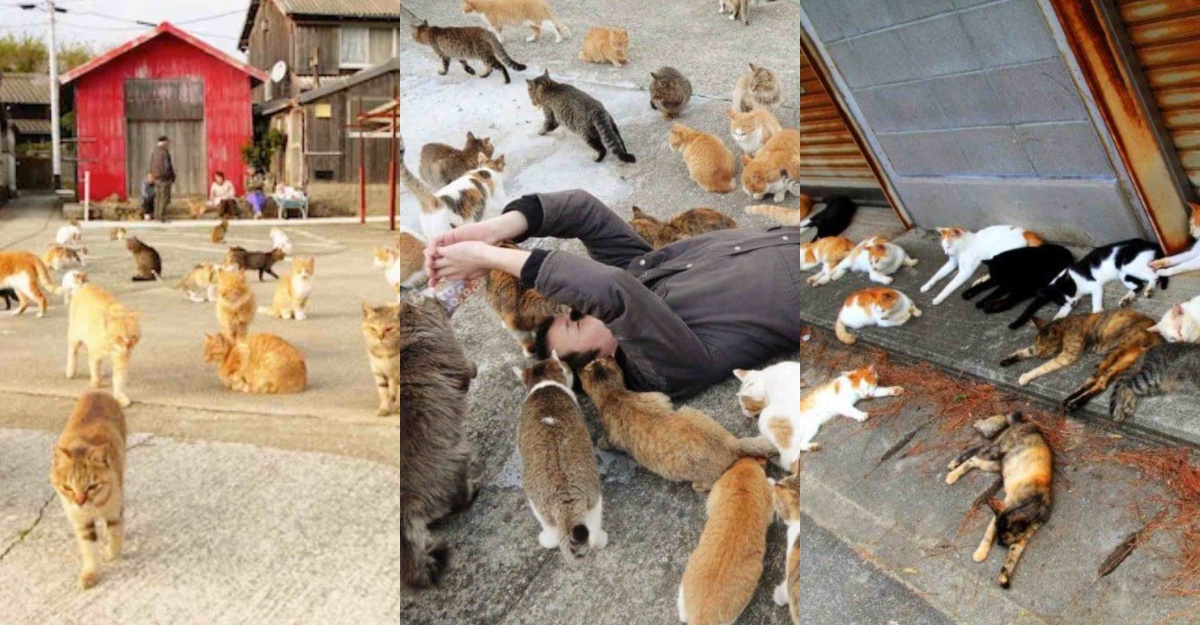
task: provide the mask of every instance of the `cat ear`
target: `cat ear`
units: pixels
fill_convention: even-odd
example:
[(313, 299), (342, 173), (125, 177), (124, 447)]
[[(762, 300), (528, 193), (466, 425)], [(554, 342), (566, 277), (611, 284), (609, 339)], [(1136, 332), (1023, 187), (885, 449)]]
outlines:
[(632, 207), (632, 213), (634, 217), (644, 217), (645, 213), (636, 205)]
[(784, 169), (780, 169), (780, 174), (781, 178), (787, 178), (789, 177), (789, 173), (787, 169), (783, 168)]
[(561, 362), (561, 360), (558, 355), (556, 350), (552, 349), (551, 354), (551, 360), (552, 360), (556, 362)]
[(659, 77), (653, 72), (650, 72), (651, 77), (655, 80), (658, 80)]
[(372, 313), (372, 308), (364, 301), (360, 301), (364, 317), (368, 316)]
[(734, 111), (730, 108), (731, 109), (726, 109), (726, 113), (728, 118), (732, 119), (736, 119), (736, 116)]
[(65, 447), (56, 445), (55, 448), (56, 455), (64, 460), (69, 460), (72, 458), (72, 454), (70, 450)]
[(549, 79), (550, 77), (549, 70), (547, 69), (549, 68), (545, 69), (543, 75), (542, 73), (542, 77)]
[(876, 374), (877, 373), (877, 369), (876, 364), (872, 363), (867, 367), (867, 371), (872, 374)]
[(749, 164), (753, 160), (747, 155), (742, 153), (741, 157), (741, 161), (743, 165), (744, 166)]
[(1039, 317), (1036, 316), (1032, 318), (1033, 324), (1038, 331), (1042, 330), (1045, 326), (1047, 322)]
[(519, 380), (524, 384), (524, 372), (522, 368), (518, 366), (513, 366), (511, 370), (517, 378)]
[(749, 67), (751, 71), (755, 71), (756, 72), (759, 68), (753, 63), (749, 63)]
[(752, 371), (741, 369), (734, 369), (733, 373), (739, 380), (744, 381), (748, 378)]
[(476, 141), (476, 138), (471, 131), (468, 131), (466, 137), (468, 142), (472, 142)]

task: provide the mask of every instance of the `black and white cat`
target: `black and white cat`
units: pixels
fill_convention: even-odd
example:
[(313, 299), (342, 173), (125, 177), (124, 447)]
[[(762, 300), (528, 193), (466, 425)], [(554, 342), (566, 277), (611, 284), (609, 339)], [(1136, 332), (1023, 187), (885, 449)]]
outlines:
[(1162, 252), (1158, 245), (1142, 239), (1129, 239), (1096, 248), (1062, 272), (1044, 289), (1039, 290), (1038, 295), (1020, 317), (1009, 326), (1014, 329), (1026, 323), (1046, 303), (1056, 303), (1061, 307), (1053, 319), (1061, 319), (1069, 314), (1076, 303), (1086, 295), (1091, 295), (1093, 313), (1103, 312), (1104, 284), (1118, 280), (1128, 288), (1128, 293), (1119, 301), (1119, 306), (1126, 307), (1139, 295), (1144, 292), (1147, 297), (1152, 297), (1156, 288), (1167, 289), (1167, 278), (1158, 276), (1150, 266), (1152, 261), (1161, 257)]
[(983, 262), (988, 274), (973, 283), (962, 295), (963, 299), (970, 300), (980, 294), (991, 290), (974, 305), (988, 314), (1000, 313), (1009, 310), (1021, 302), (1035, 296), (1038, 290), (1043, 288), (1074, 262), (1074, 257), (1068, 249), (1060, 245), (1044, 244), (1040, 246), (1018, 248), (1003, 252)]

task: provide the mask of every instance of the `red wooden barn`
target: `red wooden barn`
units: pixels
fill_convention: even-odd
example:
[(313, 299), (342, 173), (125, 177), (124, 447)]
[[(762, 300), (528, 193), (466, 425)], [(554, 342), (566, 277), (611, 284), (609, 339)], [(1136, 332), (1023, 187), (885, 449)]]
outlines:
[(76, 135), (79, 141), (77, 183), (82, 200), (85, 172), (91, 171), (90, 199), (101, 200), (115, 194), (122, 198), (137, 197), (158, 137), (167, 135), (177, 176), (173, 195), (207, 194), (208, 183), (215, 171), (225, 171), (241, 195), (244, 169), (240, 149), (252, 139), (252, 88), (268, 79), (264, 73), (224, 53), (165, 21), (152, 31), (115, 48), (63, 75), (62, 84), (73, 87), (76, 117)]

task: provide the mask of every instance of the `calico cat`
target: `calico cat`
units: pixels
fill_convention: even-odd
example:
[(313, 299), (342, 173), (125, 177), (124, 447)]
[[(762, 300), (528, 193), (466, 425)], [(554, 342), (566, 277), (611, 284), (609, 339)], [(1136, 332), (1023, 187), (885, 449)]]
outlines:
[(71, 219), (68, 224), (62, 226), (56, 231), (55, 241), (58, 246), (74, 246), (79, 245), (82, 241), (82, 231), (77, 219)]
[(43, 262), (50, 268), (59, 271), (71, 267), (82, 267), (87, 265), (83, 255), (86, 251), (86, 248), (76, 249), (59, 245), (54, 245), (49, 247), (42, 257)]
[(775, 74), (769, 69), (749, 63), (749, 71), (738, 77), (732, 96), (733, 108), (740, 112), (748, 112), (760, 108), (767, 108), (773, 110), (781, 103), (781, 92)]
[(675, 68), (668, 66), (663, 66), (656, 71), (650, 73), (652, 80), (649, 91), (651, 98), (651, 108), (662, 112), (664, 118), (670, 120), (678, 117), (689, 102), (692, 95), (692, 86), (689, 80)]
[(224, 243), (228, 229), (229, 223), (227, 217), (222, 217), (220, 223), (212, 229), (210, 239), (213, 244), (220, 244)]
[(602, 493), (596, 458), (585, 421), (572, 388), (573, 377), (569, 368), (553, 352), (551, 357), (524, 369), (514, 366), (513, 371), (522, 382), (526, 393), (518, 424), (517, 440), (522, 464), (522, 486), (534, 514), (542, 528), (537, 541), (545, 549), (559, 548), (567, 562), (585, 557), (590, 548), (603, 549), (609, 540), (602, 526)]
[(272, 227), (268, 233), (272, 241), (272, 249), (281, 250), (285, 255), (290, 256), (293, 250), (293, 247), (289, 237), (283, 230), (277, 227)]
[(595, 27), (589, 30), (584, 37), (579, 59), (586, 62), (597, 63), (610, 63), (615, 67), (623, 67), (628, 61), (628, 54), (630, 41), (628, 31), (618, 28)]
[(155, 249), (141, 241), (136, 236), (128, 236), (125, 241), (127, 249), (132, 253), (137, 273), (132, 277), (132, 281), (151, 281), (161, 279), (162, 269), (162, 263), (160, 255)]
[(596, 444), (602, 450), (617, 449), (629, 454), (640, 465), (663, 478), (673, 481), (690, 481), (696, 491), (707, 491), (735, 460), (742, 457), (768, 458), (775, 455), (774, 446), (762, 437), (738, 439), (706, 414), (689, 406), (674, 410), (669, 397), (660, 393), (639, 393), (626, 390), (623, 373), (615, 360), (606, 357), (594, 360), (585, 367), (580, 376), (584, 390), (596, 406), (604, 432)]
[(486, 26), (499, 40), (503, 41), (502, 29), (508, 25), (528, 25), (532, 33), (525, 41), (532, 42), (539, 38), (543, 25), (549, 23), (557, 44), (565, 37), (571, 37), (570, 30), (553, 14), (545, 0), (464, 0), (462, 11), (465, 15), (478, 14)]
[(1176, 343), (1152, 347), (1142, 356), (1136, 367), (1132, 368), (1114, 383), (1109, 405), (1109, 415), (1115, 422), (1123, 421), (1133, 414), (1141, 398), (1169, 394), (1184, 393), (1192, 395), (1200, 395), (1200, 345)]
[(720, 139), (712, 135), (695, 130), (680, 123), (674, 123), (669, 131), (668, 144), (672, 151), (681, 151), (691, 178), (705, 191), (713, 193), (729, 193), (736, 189), (735, 179), (736, 167), (733, 155)]
[(402, 145), (400, 152), (400, 175), (407, 188), (419, 201), (421, 208), (420, 222), (425, 237), (433, 238), (465, 223), (478, 221), (489, 208), (499, 205), (504, 195), (502, 175), (505, 169), (505, 157), (490, 158), (481, 153), (477, 157), (477, 163), (475, 167), (436, 192), (412, 174), (403, 161), (405, 151)]
[(1150, 263), (1150, 267), (1156, 270), (1159, 276), (1166, 277), (1186, 272), (1194, 271), (1200, 268), (1200, 203), (1190, 202), (1191, 213), (1189, 223), (1189, 231), (1191, 235), (1197, 242), (1188, 250), (1179, 254), (1164, 258), (1156, 259)]
[(89, 283), (80, 288), (72, 300), (69, 308), (68, 349), (66, 368), (66, 376), (69, 380), (75, 376), (77, 368), (77, 354), (80, 346), (86, 346), (89, 366), (91, 389), (99, 389), (102, 383), (101, 360), (110, 355), (112, 362), (113, 395), (123, 408), (132, 403), (125, 392), (128, 375), (128, 366), (132, 351), (140, 339), (140, 314), (119, 303), (113, 295), (96, 285)]
[(217, 292), (216, 313), (222, 335), (232, 342), (245, 335), (256, 311), (256, 303), (254, 293), (250, 290), (244, 270), (236, 267), (231, 270), (217, 271)]
[(87, 281), (87, 273), (79, 270), (72, 270), (65, 273), (62, 279), (61, 286), (61, 290), (64, 306), (69, 305), (70, 301), (73, 296)]
[(769, 109), (763, 108), (745, 112), (739, 112), (733, 109), (727, 109), (726, 113), (730, 120), (730, 133), (732, 138), (745, 154), (752, 156), (768, 141), (783, 130), (781, 125)]
[(998, 579), (1001, 588), (1009, 588), (1015, 567), (1029, 540), (1049, 518), (1051, 510), (1051, 491), (1053, 468), (1052, 452), (1036, 426), (1026, 420), (1019, 411), (976, 421), (974, 427), (987, 442), (971, 446), (948, 465), (947, 484), (953, 484), (972, 468), (1001, 474), (1005, 496), (1003, 503), (996, 507), (988, 500), (994, 515), (979, 546), (973, 555), (974, 562), (984, 562), (998, 536), (1000, 546), (1010, 549)]
[(60, 294), (59, 289), (55, 286), (43, 261), (32, 253), (20, 251), (0, 252), (0, 288), (10, 288), (19, 302), (18, 308), (12, 313), (14, 316), (23, 314), (32, 300), (38, 304), (37, 318), (43, 317), (47, 307), (47, 300), (43, 292), (43, 288), (54, 294)]
[[(535, 332), (546, 319), (555, 317), (566, 312), (566, 308), (546, 298), (533, 289), (525, 286), (518, 277), (499, 270), (493, 270), (488, 273), (485, 289), (487, 301), (500, 317), (503, 325), (517, 341), (526, 357), (533, 357), (536, 340)], [(512, 244), (500, 245), (516, 249)]]
[(458, 59), (465, 72), (474, 76), (476, 72), (467, 61), (474, 59), (482, 61), (487, 67), (479, 78), (486, 78), (496, 69), (500, 69), (506, 85), (511, 82), (506, 66), (517, 71), (524, 71), (526, 66), (513, 60), (505, 50), (498, 37), (482, 28), (476, 27), (431, 27), (426, 20), (412, 26), (411, 31), (414, 42), (430, 46), (439, 57), (442, 65), (439, 75), (447, 74), (451, 59)]
[(127, 234), (125, 229), (121, 227), (117, 227), (110, 231), (110, 240), (115, 241), (124, 241)]
[(633, 217), (629, 223), (639, 235), (656, 250), (672, 243), (699, 235), (720, 230), (738, 228), (737, 223), (716, 209), (705, 207), (690, 209), (679, 213), (665, 221), (656, 219), (636, 206), (632, 208)]
[(82, 591), (92, 587), (98, 582), (96, 551), (100, 527), (107, 538), (106, 555), (111, 562), (120, 559), (124, 538), (123, 518), (125, 509), (123, 494), (127, 434), (125, 418), (120, 406), (113, 396), (101, 391), (88, 391), (77, 400), (55, 446), (49, 477), (67, 518), (71, 522), (81, 554), (82, 566), (78, 579), (78, 586)]
[(799, 541), (801, 528), (800, 487), (800, 474), (794, 469), (791, 475), (777, 482), (772, 479), (767, 479), (772, 488), (774, 510), (778, 518), (787, 526), (787, 550), (784, 579), (774, 588), (773, 599), (778, 606), (788, 606), (793, 625), (800, 625), (800, 546)]
[(257, 312), (282, 319), (294, 319), (302, 321), (307, 318), (306, 309), (307, 302), (311, 289), (315, 262), (315, 258), (311, 257), (303, 258), (298, 257), (292, 259), (292, 270), (281, 280), (277, 282), (271, 307), (261, 307)]
[(258, 394), (288, 394), (304, 392), (308, 376), (303, 354), (289, 343), (276, 335), (264, 333), (241, 336), (234, 342), (220, 334), (206, 334), (203, 357), (205, 362), (218, 365), (218, 374), (225, 386), (236, 392)]
[(1200, 342), (1200, 295), (1185, 302), (1174, 305), (1150, 331), (1159, 333), (1166, 342), (1181, 342), (1196, 343)]
[(837, 281), (848, 271), (867, 273), (871, 281), (883, 284), (890, 284), (893, 280), (890, 276), (903, 267), (912, 267), (918, 264), (918, 260), (909, 256), (904, 249), (881, 236), (875, 236), (859, 243), (842, 262), (837, 265), (829, 276), (830, 281)]
[(194, 303), (217, 302), (217, 287), (218, 269), (216, 265), (209, 263), (197, 264), (175, 287), (182, 290), (185, 298)]
[(1147, 350), (1163, 342), (1159, 335), (1150, 331), (1155, 322), (1145, 315), (1129, 310), (1118, 310), (1098, 313), (1073, 315), (1062, 319), (1045, 322), (1036, 317), (1032, 318), (1038, 332), (1033, 345), (1017, 351), (1000, 361), (1000, 367), (1006, 367), (1028, 358), (1053, 359), (1020, 376), (1017, 384), (1024, 386), (1036, 378), (1074, 364), (1088, 347), (1103, 355), (1094, 374), (1063, 401), (1063, 407), (1068, 411), (1074, 411), (1105, 390), (1109, 382), (1131, 368)]
[(746, 154), (741, 155), (743, 170), (741, 175), (742, 187), (746, 194), (758, 201), (771, 194), (775, 202), (782, 202), (789, 191), (796, 191), (792, 182), (799, 177), (800, 139), (799, 131), (787, 129), (773, 135), (752, 157)]
[(398, 305), (390, 305), (374, 308), (362, 303), (363, 318), (361, 328), (365, 341), (369, 364), (375, 380), (380, 403), (376, 413), (379, 417), (395, 414), (400, 410), (397, 401), (399, 385), (400, 322)]
[(1103, 311), (1103, 292), (1105, 283), (1120, 280), (1129, 291), (1119, 302), (1119, 307), (1126, 307), (1140, 294), (1144, 292), (1146, 297), (1152, 297), (1156, 287), (1166, 288), (1168, 279), (1156, 275), (1149, 265), (1152, 260), (1161, 257), (1161, 251), (1158, 245), (1141, 239), (1131, 239), (1096, 248), (1056, 276), (1047, 286), (1039, 290), (1035, 299), (1010, 327), (1019, 327), (1035, 315), (1040, 308), (1049, 303), (1057, 303), (1060, 307), (1054, 319), (1061, 319), (1069, 314), (1076, 303), (1086, 295), (1091, 295), (1093, 314)]
[(706, 502), (707, 520), (697, 546), (690, 556), (680, 583), (677, 601), (680, 621), (694, 625), (710, 625), (734, 623), (751, 601), (763, 572), (768, 530), (773, 514), (772, 495), (761, 459), (743, 458), (738, 460), (715, 482)]
[(435, 584), (444, 572), (449, 558), (449, 546), (431, 536), (427, 525), (469, 506), (477, 494), (477, 484), (470, 474), (471, 454), (464, 428), (469, 386), (477, 371), (454, 335), (449, 318), (442, 303), (431, 297), (409, 297), (399, 304), (399, 371), (404, 372), (399, 381), (400, 437), (400, 575), (407, 585), (419, 588)]
[(854, 249), (856, 244), (845, 237), (833, 236), (813, 240), (800, 245), (801, 251), (801, 262), (800, 269), (807, 270), (822, 264), (822, 270), (807, 279), (807, 283), (811, 285), (827, 282), (834, 268), (840, 264), (850, 253)]
[(968, 281), (982, 263), (1005, 251), (1025, 247), (1036, 247), (1043, 244), (1043, 240), (1037, 234), (1015, 226), (1000, 225), (988, 227), (974, 233), (960, 228), (938, 228), (943, 250), (949, 259), (919, 290), (923, 293), (928, 292), (933, 286), (957, 268), (957, 274), (931, 302), (935, 305), (942, 303), (950, 294)]
[(614, 120), (602, 103), (574, 86), (552, 80), (547, 69), (542, 76), (526, 81), (529, 97), (534, 106), (542, 109), (545, 119), (539, 135), (546, 135), (563, 124), (571, 131), (581, 136), (590, 147), (598, 153), (595, 162), (602, 162), (610, 149), (622, 161), (628, 163), (636, 162), (635, 156), (628, 152)]
[(226, 262), (243, 270), (257, 270), (260, 281), (264, 281), (263, 273), (271, 275), (278, 280), (279, 276), (273, 272), (272, 266), (286, 257), (282, 249), (275, 248), (268, 252), (251, 252), (239, 246), (229, 247), (226, 258)]
[(988, 272), (962, 293), (963, 300), (969, 300), (986, 291), (992, 291), (976, 303), (976, 307), (989, 314), (1007, 311), (1021, 302), (1034, 296), (1038, 290), (1045, 287), (1060, 273), (1074, 262), (1073, 254), (1064, 247), (1052, 244), (1044, 244), (1037, 247), (1024, 247), (1003, 252), (988, 260), (982, 261)]
[(490, 138), (478, 138), (471, 132), (467, 132), (465, 146), (460, 150), (441, 143), (429, 143), (423, 146), (420, 153), (420, 178), (431, 188), (443, 188), (480, 165), (480, 154), (489, 160), (495, 152)]

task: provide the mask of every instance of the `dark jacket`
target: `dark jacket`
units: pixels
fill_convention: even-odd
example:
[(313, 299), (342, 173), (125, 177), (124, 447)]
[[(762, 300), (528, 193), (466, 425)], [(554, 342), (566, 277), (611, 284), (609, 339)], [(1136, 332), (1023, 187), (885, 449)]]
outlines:
[(531, 257), (521, 277), (548, 298), (600, 319), (617, 338), (629, 387), (634, 390), (664, 392), (676, 399), (686, 398), (731, 375), (735, 368), (756, 368), (776, 356), (798, 350), (800, 341), (801, 270), (798, 244), (812, 236), (800, 228), (738, 229), (714, 232), (653, 250), (629, 225), (596, 198), (581, 190), (540, 194), (541, 215), (532, 217), (527, 237), (577, 238), (583, 242), (591, 259), (561, 251), (540, 252)]
[(169, 151), (163, 145), (157, 145), (152, 154), (150, 166), (150, 172), (157, 182), (174, 182), (176, 178), (171, 157)]

